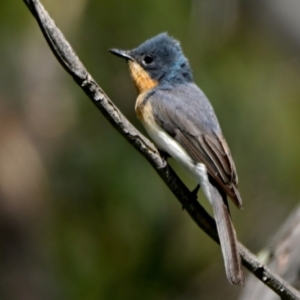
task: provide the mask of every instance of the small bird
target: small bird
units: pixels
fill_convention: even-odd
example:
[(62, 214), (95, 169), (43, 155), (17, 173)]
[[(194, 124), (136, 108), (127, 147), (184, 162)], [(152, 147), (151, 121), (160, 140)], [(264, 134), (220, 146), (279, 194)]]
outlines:
[(243, 274), (240, 255), (239, 255), (235, 230), (232, 223), (227, 200), (228, 195), (238, 208), (242, 208), (242, 200), (237, 188), (238, 180), (235, 166), (228, 146), (224, 137), (212, 106), (203, 92), (193, 81), (192, 71), (187, 58), (183, 54), (180, 43), (166, 33), (161, 33), (132, 50), (109, 49), (111, 53), (123, 58), (128, 62), (130, 73), (138, 94), (135, 106), (137, 116), (158, 148), (170, 156), (188, 171), (201, 187), (204, 194), (212, 206), (217, 226), (225, 266), (226, 276), (231, 284), (243, 285)]

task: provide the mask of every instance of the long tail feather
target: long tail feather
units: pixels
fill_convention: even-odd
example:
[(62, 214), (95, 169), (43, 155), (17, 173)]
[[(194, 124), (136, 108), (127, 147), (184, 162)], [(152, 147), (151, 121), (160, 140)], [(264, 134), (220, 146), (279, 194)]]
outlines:
[(237, 241), (235, 229), (234, 229), (228, 209), (221, 194), (215, 186), (211, 185), (212, 204), (218, 232), (225, 266), (226, 275), (228, 279), (231, 284), (242, 285), (244, 284), (243, 274), (240, 255), (238, 251)]

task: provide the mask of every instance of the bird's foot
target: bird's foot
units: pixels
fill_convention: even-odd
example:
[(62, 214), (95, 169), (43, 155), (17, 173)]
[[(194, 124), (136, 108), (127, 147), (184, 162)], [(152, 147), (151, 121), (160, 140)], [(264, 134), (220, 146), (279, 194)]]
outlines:
[(198, 184), (190, 193), (190, 197), (188, 201), (182, 205), (182, 210), (184, 210), (189, 203), (192, 202), (197, 201), (197, 197), (198, 199), (197, 195), (200, 188), (200, 184)]
[(161, 158), (162, 157), (167, 161), (168, 158), (172, 156), (168, 155), (170, 154), (162, 150), (158, 150), (160, 154)]

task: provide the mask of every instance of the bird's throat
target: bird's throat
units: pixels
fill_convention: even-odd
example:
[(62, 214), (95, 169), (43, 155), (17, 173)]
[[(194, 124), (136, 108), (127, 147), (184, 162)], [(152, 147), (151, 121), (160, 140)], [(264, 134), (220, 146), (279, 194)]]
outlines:
[(128, 62), (131, 76), (138, 93), (139, 94), (143, 93), (157, 86), (158, 82), (152, 79), (148, 73), (135, 61), (130, 61)]

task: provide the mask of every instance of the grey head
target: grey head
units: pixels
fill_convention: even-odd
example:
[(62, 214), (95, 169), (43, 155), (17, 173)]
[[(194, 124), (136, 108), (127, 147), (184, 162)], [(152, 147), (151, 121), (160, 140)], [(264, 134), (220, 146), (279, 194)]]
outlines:
[(126, 59), (127, 60), (133, 60), (139, 64), (149, 75), (154, 80), (161, 84), (176, 84), (189, 82), (193, 82), (192, 71), (188, 61), (182, 51), (179, 41), (178, 41), (171, 37), (166, 33), (162, 33), (150, 39), (149, 39), (136, 48), (132, 50), (127, 51), (115, 49), (110, 49), (110, 52)]

